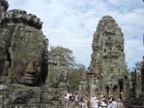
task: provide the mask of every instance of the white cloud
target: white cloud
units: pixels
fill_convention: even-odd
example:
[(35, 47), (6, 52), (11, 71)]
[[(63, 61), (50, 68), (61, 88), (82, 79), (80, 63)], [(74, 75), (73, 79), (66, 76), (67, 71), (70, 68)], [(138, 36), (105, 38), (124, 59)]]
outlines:
[(125, 46), (126, 60), (127, 61), (128, 61), (129, 68), (133, 68), (132, 67), (134, 64), (135, 63), (138, 61), (142, 61), (142, 57), (144, 53), (144, 50), (142, 46), (143, 45), (142, 40), (130, 39), (126, 42)]
[(142, 37), (144, 25), (143, 19), (144, 15), (143, 3), (142, 0), (102, 0), (61, 0), (20, 0), (16, 1), (12, 0), (9, 0), (10, 8), (10, 9), (14, 9), (14, 8), (26, 10), (29, 14), (30, 13), (37, 15), (44, 22), (43, 26), (43, 30), (44, 34), (48, 37), (50, 44), (51, 45), (57, 46), (57, 45), (65, 47), (70, 49), (74, 51), (73, 52), (77, 62), (81, 63), (87, 66), (89, 66), (91, 58), (91, 47), (93, 36), (93, 34), (96, 29), (99, 20), (105, 15), (111, 15), (116, 21), (121, 28), (125, 38), (125, 43), (126, 63), (127, 61), (130, 68), (131, 68), (135, 62), (143, 60), (142, 59), (143, 54)]

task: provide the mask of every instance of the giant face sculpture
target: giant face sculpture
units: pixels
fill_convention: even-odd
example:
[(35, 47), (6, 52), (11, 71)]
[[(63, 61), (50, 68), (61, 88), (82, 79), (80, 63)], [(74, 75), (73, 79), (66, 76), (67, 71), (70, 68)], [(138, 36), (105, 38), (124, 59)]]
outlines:
[(47, 70), (46, 68), (48, 67), (46, 62), (45, 62), (47, 58), (46, 51), (47, 53), (47, 41), (41, 31), (38, 30), (34, 28), (32, 28), (28, 26), (17, 27), (16, 33), (14, 33), (12, 41), (12, 65), (13, 79), (13, 83), (18, 84), (26, 85), (31, 86), (36, 86), (40, 85), (45, 82), (45, 81), (47, 74)]
[(17, 55), (13, 60), (13, 64), (14, 68), (13, 69), (14, 75), (14, 79), (15, 83), (30, 85), (38, 85), (38, 84), (40, 80), (41, 66), (42, 60), (41, 62), (41, 57), (35, 53), (35, 54), (27, 52), (25, 52), (21, 53), (17, 54)]

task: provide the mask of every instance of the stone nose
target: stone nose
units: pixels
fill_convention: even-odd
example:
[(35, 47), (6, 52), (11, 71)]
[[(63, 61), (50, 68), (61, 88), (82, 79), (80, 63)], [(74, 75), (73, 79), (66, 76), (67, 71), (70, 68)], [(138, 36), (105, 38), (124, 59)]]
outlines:
[(34, 64), (33, 62), (30, 62), (26, 70), (26, 73), (29, 74), (34, 74), (35, 73)]

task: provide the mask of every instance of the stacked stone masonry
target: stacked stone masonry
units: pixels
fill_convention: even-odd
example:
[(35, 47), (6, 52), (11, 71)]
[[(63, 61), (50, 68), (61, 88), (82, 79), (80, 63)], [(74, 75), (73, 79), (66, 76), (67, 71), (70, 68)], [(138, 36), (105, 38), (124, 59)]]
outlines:
[[(121, 29), (115, 21), (111, 16), (104, 16), (99, 22), (95, 33), (94, 34), (93, 38), (92, 47), (93, 52), (91, 56), (92, 60), (91, 59), (91, 63), (86, 74), (87, 78), (86, 77), (87, 81), (88, 84), (90, 93), (89, 95), (91, 96), (94, 94), (98, 95), (97, 96), (101, 95), (105, 95), (107, 97), (111, 96), (112, 94), (116, 99), (121, 98), (122, 98), (121, 93), (126, 93), (126, 84), (127, 72), (125, 63), (124, 44), (124, 38)], [(125, 97), (124, 95), (123, 99)]]

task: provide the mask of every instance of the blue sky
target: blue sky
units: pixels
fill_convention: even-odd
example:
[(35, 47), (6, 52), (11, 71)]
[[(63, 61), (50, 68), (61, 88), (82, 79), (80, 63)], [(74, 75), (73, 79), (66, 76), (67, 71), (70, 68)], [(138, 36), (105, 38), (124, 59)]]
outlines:
[(89, 66), (91, 58), (92, 50), (91, 46), (92, 44), (93, 35), (96, 30), (97, 25), (99, 21), (103, 16), (107, 15), (111, 15), (116, 21), (121, 28), (124, 35), (125, 45), (124, 43), (125, 49), (124, 48), (125, 54), (125, 59), (128, 64), (128, 67), (131, 68), (133, 67), (135, 62), (140, 61), (142, 61), (142, 56), (144, 56), (143, 38), (144, 30), (144, 4), (143, 0), (8, 0), (9, 4), (9, 10), (14, 9), (20, 9), (25, 10), (29, 13), (35, 14), (36, 16), (40, 18), (43, 23), (43, 28), (42, 30), (49, 40), (49, 44), (53, 46), (62, 46), (69, 49), (73, 50), (73, 53), (75, 57), (76, 62), (83, 64), (87, 67)]

